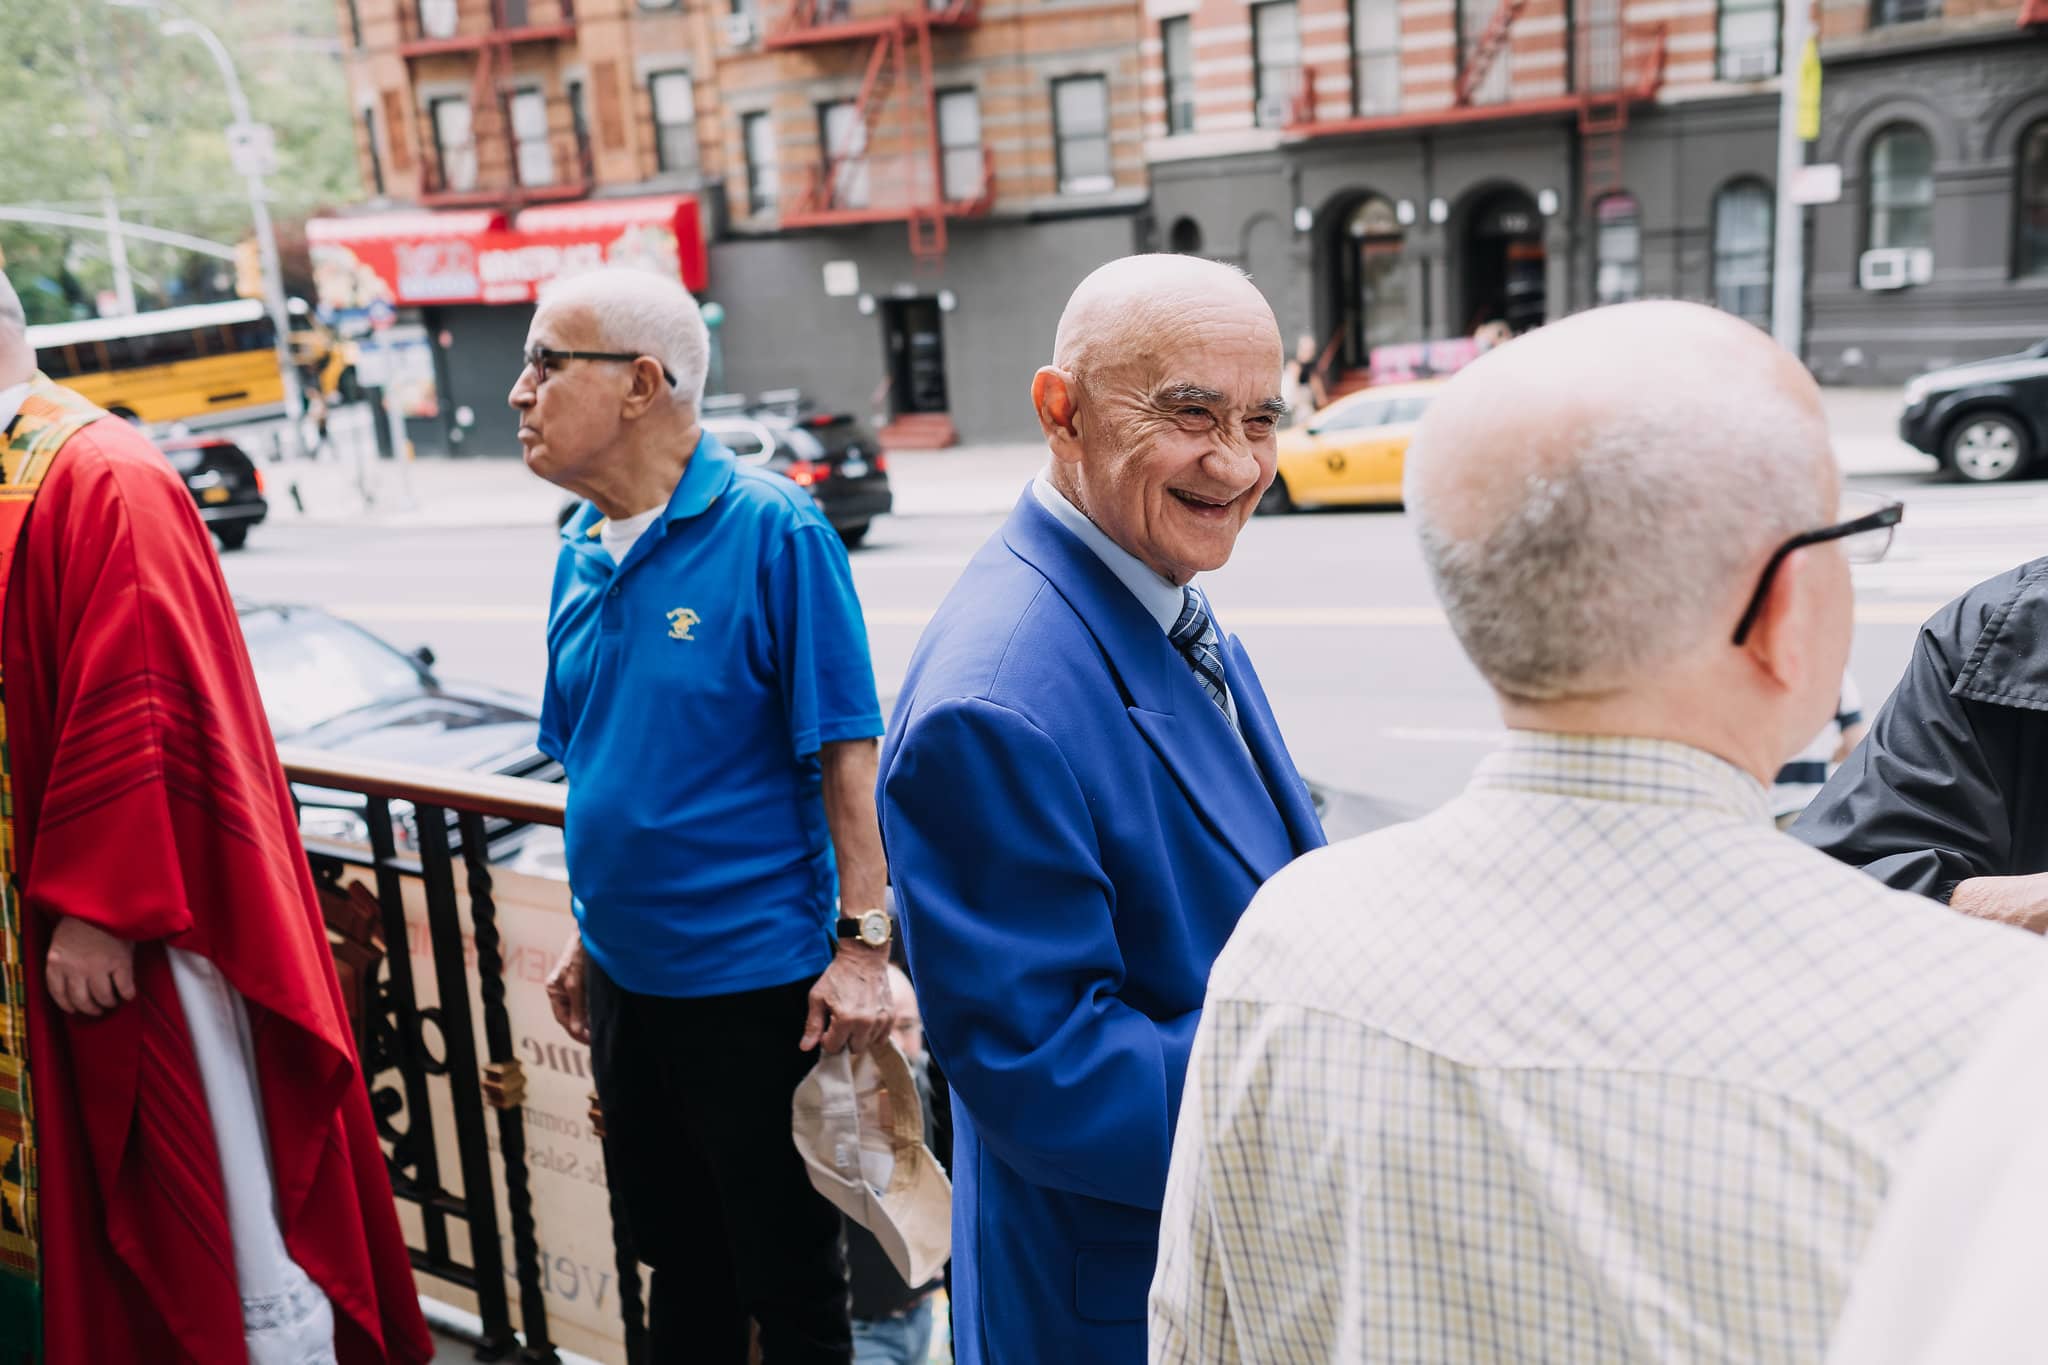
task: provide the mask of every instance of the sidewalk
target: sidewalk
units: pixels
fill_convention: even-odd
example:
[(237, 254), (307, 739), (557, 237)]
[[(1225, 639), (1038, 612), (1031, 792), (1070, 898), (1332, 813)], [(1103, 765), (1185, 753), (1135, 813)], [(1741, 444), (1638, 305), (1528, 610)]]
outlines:
[[(530, 474), (516, 456), (379, 460), (348, 451), (317, 460), (259, 461), (270, 499), (272, 524), (353, 525), (446, 529), (478, 527), (551, 526), (568, 495)], [(961, 446), (943, 451), (902, 451), (888, 455), (895, 517), (1000, 516), (1008, 512), (1028, 480), (1046, 462), (1044, 447), (1036, 442)], [(1896, 389), (1824, 389), (1824, 399), (1843, 472), (1851, 477), (1932, 473), (1935, 461), (1900, 443), (1894, 431), (1900, 401)]]

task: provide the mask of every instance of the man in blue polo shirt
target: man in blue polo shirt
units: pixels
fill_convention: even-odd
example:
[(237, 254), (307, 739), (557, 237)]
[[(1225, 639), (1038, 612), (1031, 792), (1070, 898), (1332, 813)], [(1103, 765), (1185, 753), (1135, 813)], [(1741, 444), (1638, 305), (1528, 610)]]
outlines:
[(556, 1015), (573, 1036), (588, 1042), (613, 1165), (640, 1258), (654, 1268), (649, 1324), (655, 1361), (745, 1362), (752, 1319), (768, 1363), (850, 1361), (851, 1337), (838, 1212), (813, 1190), (790, 1136), (792, 1092), (812, 1064), (812, 1049), (867, 1048), (887, 1036), (893, 1018), (886, 972), (892, 926), (882, 908), (885, 876), (873, 798), (880, 717), (863, 624), (843, 546), (802, 489), (739, 463), (697, 423), (708, 343), (695, 303), (678, 283), (643, 271), (604, 270), (566, 280), (542, 295), (511, 398), (528, 467), (589, 503), (566, 525), (553, 586), (540, 746), (568, 770), (567, 857), (579, 927), (548, 982)]

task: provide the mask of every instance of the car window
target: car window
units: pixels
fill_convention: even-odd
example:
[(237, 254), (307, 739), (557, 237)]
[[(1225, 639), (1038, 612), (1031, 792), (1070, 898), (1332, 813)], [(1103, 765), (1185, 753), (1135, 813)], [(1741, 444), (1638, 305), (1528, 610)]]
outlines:
[(763, 449), (763, 441), (750, 427), (707, 424), (707, 429), (714, 435), (737, 457), (744, 459), (760, 455)]
[(1393, 401), (1387, 421), (1394, 424), (1414, 423), (1421, 420), (1429, 405), (1430, 399), (1425, 395), (1415, 395)]
[(259, 688), (274, 737), (284, 739), (342, 715), (383, 701), (419, 695), (427, 689), (419, 669), (403, 654), (359, 628), (318, 612), (263, 610), (244, 613), (240, 620)]
[(1362, 430), (1386, 424), (1389, 404), (1381, 401), (1355, 403), (1333, 414), (1316, 425), (1319, 432), (1344, 432)]

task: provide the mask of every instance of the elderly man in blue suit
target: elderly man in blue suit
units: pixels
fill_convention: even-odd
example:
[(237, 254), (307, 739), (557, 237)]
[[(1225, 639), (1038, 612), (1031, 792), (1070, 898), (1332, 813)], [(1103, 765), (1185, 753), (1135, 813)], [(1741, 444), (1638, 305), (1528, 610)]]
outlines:
[(1145, 1308), (1175, 1118), (1209, 969), (1260, 883), (1325, 838), (1241, 643), (1222, 633), (1194, 576), (1221, 567), (1274, 473), (1283, 359), (1279, 330), (1261, 294), (1233, 267), (1181, 256), (1135, 256), (1103, 266), (1079, 286), (1061, 319), (1052, 361), (1031, 387), (1051, 461), (957, 583), (918, 645), (884, 750), (880, 785), (883, 832), (928, 1039), (955, 1092), (955, 1348), (962, 1363), (1143, 1361)]

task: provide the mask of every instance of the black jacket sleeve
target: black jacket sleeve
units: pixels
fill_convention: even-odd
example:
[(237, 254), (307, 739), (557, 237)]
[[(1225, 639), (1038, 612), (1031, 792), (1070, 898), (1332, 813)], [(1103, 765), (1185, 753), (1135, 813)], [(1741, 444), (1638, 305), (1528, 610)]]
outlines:
[[(2010, 650), (2013, 632), (2039, 609), (2024, 596), (2041, 597), (2039, 562), (1983, 583), (1924, 624), (1906, 673), (1873, 722), (1871, 731), (1792, 828), (1795, 836), (1897, 888), (1946, 901), (1958, 883), (1975, 877), (2027, 874), (2048, 867), (2048, 832), (2032, 810), (2045, 716), (2005, 693), (1998, 702), (1983, 700), (1993, 680), (1985, 676), (1986, 654)], [(2022, 669), (2048, 670), (2048, 654), (2028, 649), (2024, 658), (2005, 661)], [(2029, 679), (2003, 675), (1995, 681), (2027, 692)]]

